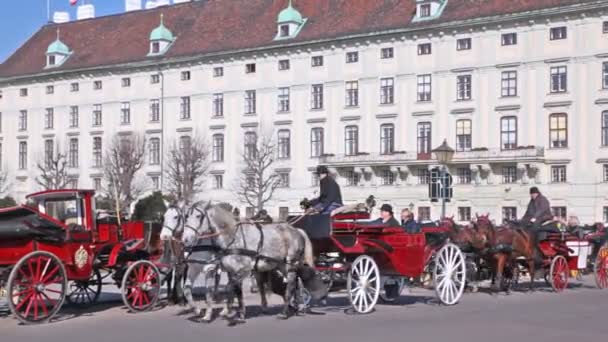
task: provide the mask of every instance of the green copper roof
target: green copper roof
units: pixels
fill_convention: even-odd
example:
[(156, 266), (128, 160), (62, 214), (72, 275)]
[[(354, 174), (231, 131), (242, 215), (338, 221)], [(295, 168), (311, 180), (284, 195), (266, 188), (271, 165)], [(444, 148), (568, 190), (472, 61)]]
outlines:
[(47, 54), (61, 54), (66, 55), (70, 54), (68, 46), (63, 43), (58, 37), (53, 43), (51, 43), (47, 49)]
[(161, 21), (160, 25), (151, 32), (150, 36), (150, 40), (153, 41), (159, 40), (172, 41), (174, 40), (174, 37), (171, 31), (164, 26), (163, 20), (163, 16), (161, 13)]
[(277, 20), (279, 24), (283, 23), (294, 22), (298, 24), (302, 24), (303, 20), (303, 18), (299, 11), (296, 10), (292, 5), (291, 0), (289, 2), (289, 3), (288, 7), (284, 9), (279, 13), (278, 18)]

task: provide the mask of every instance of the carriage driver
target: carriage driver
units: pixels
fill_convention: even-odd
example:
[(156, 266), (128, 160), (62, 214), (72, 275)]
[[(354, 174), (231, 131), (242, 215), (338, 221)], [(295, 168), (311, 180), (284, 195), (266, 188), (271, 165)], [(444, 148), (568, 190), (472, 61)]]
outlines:
[(550, 203), (546, 197), (542, 195), (537, 187), (530, 187), (530, 195), (531, 199), (529, 203), (525, 214), (522, 219), (522, 223), (528, 227), (536, 240), (535, 257), (538, 261), (542, 260), (538, 245), (538, 232), (542, 224), (553, 219), (553, 215), (551, 211)]
[(330, 214), (335, 209), (343, 205), (340, 188), (336, 181), (329, 175), (329, 171), (327, 167), (321, 165), (317, 167), (316, 172), (319, 176), (320, 182), (320, 196), (310, 201), (313, 209), (321, 214)]

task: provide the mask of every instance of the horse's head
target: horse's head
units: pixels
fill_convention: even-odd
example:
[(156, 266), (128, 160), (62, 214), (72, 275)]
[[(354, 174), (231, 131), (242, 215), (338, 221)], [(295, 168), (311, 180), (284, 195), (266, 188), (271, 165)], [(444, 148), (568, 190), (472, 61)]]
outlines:
[(480, 215), (476, 214), (476, 219), (473, 225), (473, 235), (472, 244), (474, 248), (481, 249), (485, 248), (489, 242), (493, 240), (492, 237), (495, 231), (495, 229), (493, 224), (489, 217), (489, 214), (484, 215)]
[(164, 214), (163, 222), (163, 226), (161, 232), (160, 237), (162, 241), (167, 241), (178, 234), (180, 234), (183, 230), (184, 223), (185, 219), (184, 211), (185, 203), (181, 201), (173, 203), (169, 206)]
[(199, 236), (209, 232), (213, 228), (209, 218), (210, 212), (212, 208), (211, 202), (196, 202), (188, 210), (181, 241), (187, 246), (191, 246), (195, 244)]

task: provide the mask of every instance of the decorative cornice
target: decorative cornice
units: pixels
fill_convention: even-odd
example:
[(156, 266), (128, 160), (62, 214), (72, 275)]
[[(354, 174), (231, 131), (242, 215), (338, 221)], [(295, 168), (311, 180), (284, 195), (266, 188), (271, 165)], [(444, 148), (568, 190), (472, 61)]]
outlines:
[(226, 128), (226, 125), (225, 124), (221, 124), (219, 125), (213, 125), (209, 126), (209, 129), (212, 130), (222, 130)]
[(514, 68), (518, 67), (523, 63), (519, 62), (513, 62), (515, 63), (512, 63), (498, 64), (494, 66), (499, 69), (508, 68)]
[(412, 115), (415, 116), (430, 116), (434, 115), (434, 111), (419, 111), (417, 112), (413, 112)]
[(571, 106), (572, 105), (572, 101), (555, 101), (551, 102), (545, 102), (543, 106), (545, 108), (565, 107)]
[(144, 132), (146, 132), (146, 134), (160, 134), (162, 133), (162, 129), (148, 129)]
[(572, 161), (569, 159), (546, 159), (544, 162), (545, 164), (550, 165), (564, 164), (568, 164)]
[(388, 114), (377, 114), (376, 117), (378, 119), (388, 119), (397, 118), (398, 116), (398, 114), (396, 113), (390, 113)]
[(27, 135), (19, 135), (16, 137), (19, 141), (20, 140), (28, 139), (29, 136)]
[(454, 115), (463, 114), (469, 114), (474, 112), (475, 110), (475, 108), (460, 108), (458, 109), (454, 109), (449, 112), (452, 114), (456, 114)]
[(313, 119), (309, 119), (308, 118), (307, 123), (311, 124), (320, 123), (324, 123), (326, 122), (326, 118), (311, 118)]
[(46, 133), (48, 134), (44, 134), (43, 133), (42, 138), (54, 138), (55, 136), (55, 134), (53, 133)]
[(357, 121), (361, 119), (361, 116), (359, 115), (355, 115), (357, 116), (345, 116), (341, 117), (340, 121), (344, 122), (347, 121)]
[(69, 132), (65, 135), (70, 136), (79, 136), (80, 134), (80, 132)]
[(546, 59), (544, 62), (548, 64), (560, 63), (564, 63), (569, 61), (571, 59), (568, 57), (563, 57), (565, 58), (560, 58)]
[(212, 175), (221, 175), (225, 174), (225, 170), (211, 170), (208, 172)]
[(90, 131), (90, 135), (103, 135), (104, 133), (103, 131), (99, 130), (95, 131)]
[(506, 111), (516, 111), (521, 109), (521, 105), (517, 104), (515, 105), (505, 105), (497, 106), (495, 107), (495, 111), (499, 112)]
[(241, 126), (243, 128), (254, 128), (259, 126), (259, 123), (257, 122), (251, 122), (247, 123), (242, 123)]
[(133, 131), (120, 131), (116, 133), (120, 136), (129, 136), (133, 134)]
[(278, 120), (280, 121), (275, 121), (274, 124), (275, 125), (279, 126), (284, 125), (290, 125), (292, 124), (292, 120)]
[(182, 128), (177, 128), (176, 131), (177, 132), (181, 133), (186, 132), (192, 132), (193, 130), (193, 128), (191, 127), (180, 127)]
[(597, 99), (594, 103), (598, 105), (604, 105), (608, 104), (608, 98), (599, 98), (601, 99)]

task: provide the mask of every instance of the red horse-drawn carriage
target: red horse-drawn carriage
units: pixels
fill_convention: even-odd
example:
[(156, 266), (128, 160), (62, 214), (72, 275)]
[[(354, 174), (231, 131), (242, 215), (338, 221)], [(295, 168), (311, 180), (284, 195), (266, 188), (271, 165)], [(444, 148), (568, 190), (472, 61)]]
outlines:
[(367, 313), (373, 310), (379, 298), (389, 302), (398, 298), (407, 278), (419, 278), (426, 274), (432, 276), (437, 297), (443, 304), (452, 305), (457, 303), (462, 295), (465, 286), (466, 272), (464, 256), (459, 248), (440, 237), (430, 240), (430, 235), (445, 236), (449, 229), (432, 224), (423, 228), (421, 233), (408, 233), (401, 226), (393, 227), (369, 224), (370, 215), (367, 209), (333, 215), (317, 215), (305, 216), (300, 219), (293, 217), (294, 225), (305, 230), (311, 239), (316, 259), (316, 268), (321, 274), (329, 287), (335, 289), (343, 289), (345, 284), (353, 309), (359, 313)]
[(116, 219), (98, 220), (95, 213), (94, 190), (54, 190), (27, 195), (27, 204), (12, 208), (0, 210), (0, 296), (5, 296), (12, 314), (23, 323), (40, 323), (49, 321), (60, 309), (64, 301), (79, 305), (92, 304), (98, 299), (102, 284), (102, 271), (113, 278), (115, 284), (122, 289), (126, 305), (133, 311), (144, 311), (156, 303), (160, 290), (161, 276), (156, 265), (148, 261), (132, 265), (134, 261), (156, 259), (160, 258), (160, 248), (149, 242), (154, 234), (152, 226), (139, 222), (128, 222), (118, 225)]

